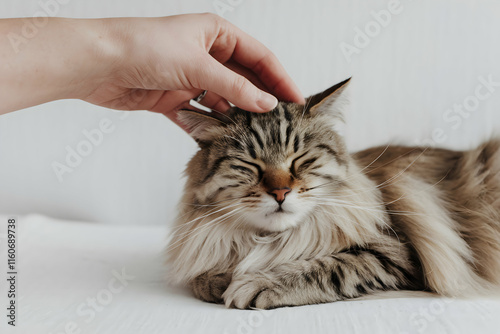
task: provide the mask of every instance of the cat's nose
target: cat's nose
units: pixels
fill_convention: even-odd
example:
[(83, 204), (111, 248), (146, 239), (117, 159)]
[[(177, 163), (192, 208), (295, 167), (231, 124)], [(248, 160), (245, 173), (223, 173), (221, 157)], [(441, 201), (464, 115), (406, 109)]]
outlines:
[(287, 187), (283, 187), (285, 188), (276, 188), (268, 192), (271, 196), (273, 196), (278, 203), (281, 204), (283, 203), (288, 193), (291, 192), (291, 189)]

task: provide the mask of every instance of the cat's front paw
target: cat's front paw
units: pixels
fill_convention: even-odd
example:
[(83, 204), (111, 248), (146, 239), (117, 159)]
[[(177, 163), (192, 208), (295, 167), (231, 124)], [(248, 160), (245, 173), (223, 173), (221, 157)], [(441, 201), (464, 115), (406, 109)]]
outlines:
[(273, 282), (272, 278), (266, 275), (257, 273), (255, 274), (245, 274), (234, 278), (225, 292), (224, 292), (223, 297), (226, 307), (233, 307), (241, 309), (257, 308), (258, 309), (269, 309), (281, 306), (279, 303), (279, 288), (277, 284)]
[(196, 297), (204, 301), (214, 303), (223, 303), (222, 295), (230, 283), (232, 274), (230, 273), (220, 273), (216, 274), (207, 272), (198, 276), (191, 282), (191, 286), (192, 290)]

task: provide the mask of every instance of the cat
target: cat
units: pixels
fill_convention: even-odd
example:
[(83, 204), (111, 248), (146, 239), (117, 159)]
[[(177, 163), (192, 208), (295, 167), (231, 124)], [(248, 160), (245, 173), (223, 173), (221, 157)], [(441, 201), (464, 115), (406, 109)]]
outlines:
[(500, 285), (500, 140), (490, 140), (476, 149), (462, 152), (435, 148), (393, 146), (375, 147), (350, 155), (342, 135), (349, 79), (306, 99), (306, 105), (280, 102), (274, 110), (264, 114), (250, 113), (233, 106), (226, 115), (216, 113), (206, 114), (186, 110), (179, 113), (179, 118), (199, 145), (199, 150), (186, 167), (187, 182), (180, 206), (180, 212), (167, 249), (171, 280), (189, 285), (197, 298), (211, 303), (224, 303), (227, 307), (264, 309), (339, 301), (361, 297), (384, 291), (407, 290), (431, 292), (446, 296), (464, 296), (491, 292)]

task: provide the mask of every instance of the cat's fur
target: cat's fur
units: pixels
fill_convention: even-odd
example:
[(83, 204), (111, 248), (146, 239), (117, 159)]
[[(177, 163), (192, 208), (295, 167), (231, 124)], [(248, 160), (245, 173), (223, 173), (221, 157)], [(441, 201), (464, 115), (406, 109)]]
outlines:
[(423, 290), (450, 296), (460, 296), (490, 291), (500, 284), (500, 141), (490, 141), (473, 150), (462, 152), (431, 148), (417, 148), (393, 146), (372, 148), (352, 155), (348, 153), (343, 139), (338, 130), (343, 123), (342, 110), (346, 103), (345, 92), (348, 80), (307, 99), (306, 105), (281, 102), (273, 111), (263, 114), (249, 113), (233, 107), (227, 116), (204, 115), (186, 110), (179, 116), (201, 148), (187, 166), (188, 178), (179, 216), (168, 249), (171, 274), (174, 281), (189, 284), (198, 298), (239, 308), (270, 308), (337, 301), (389, 290)]

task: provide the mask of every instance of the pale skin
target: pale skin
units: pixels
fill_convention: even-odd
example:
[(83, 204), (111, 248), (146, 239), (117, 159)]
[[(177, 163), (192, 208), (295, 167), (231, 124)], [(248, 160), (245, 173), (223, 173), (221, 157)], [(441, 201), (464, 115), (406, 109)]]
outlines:
[(0, 19), (0, 114), (6, 113), (59, 99), (80, 99), (97, 105), (120, 110), (147, 110), (164, 114), (175, 122), (177, 111), (187, 106), (189, 100), (208, 90), (202, 102), (205, 106), (222, 112), (229, 108), (228, 101), (243, 109), (254, 112), (265, 112), (275, 108), (278, 99), (291, 102), (304, 103), (304, 98), (274, 54), (262, 44), (227, 21), (213, 14), (189, 14), (157, 18), (73, 19), (52, 18), (32, 36), (19, 41), (13, 46), (12, 33), (22, 36), (22, 29), (26, 19)]

